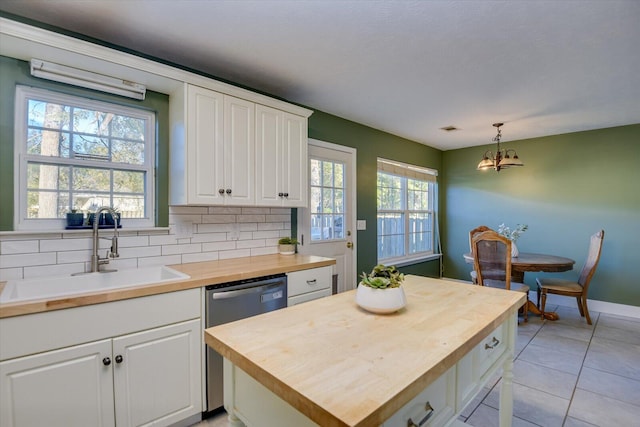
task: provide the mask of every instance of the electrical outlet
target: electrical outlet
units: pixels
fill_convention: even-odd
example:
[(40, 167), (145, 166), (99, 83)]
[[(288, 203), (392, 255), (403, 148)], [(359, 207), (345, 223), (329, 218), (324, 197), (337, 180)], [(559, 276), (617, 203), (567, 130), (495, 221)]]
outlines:
[(229, 239), (232, 240), (239, 240), (240, 236), (240, 227), (238, 223), (235, 223), (231, 225), (231, 229), (229, 233)]

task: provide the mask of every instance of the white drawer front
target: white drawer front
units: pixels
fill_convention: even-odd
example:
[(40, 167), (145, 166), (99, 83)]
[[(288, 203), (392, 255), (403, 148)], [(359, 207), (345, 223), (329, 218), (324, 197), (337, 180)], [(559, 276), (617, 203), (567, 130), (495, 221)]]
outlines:
[(310, 292), (308, 293), (288, 298), (288, 306), (291, 306), (331, 295), (331, 289), (322, 289), (322, 290)]
[(331, 289), (332, 270), (331, 266), (323, 267), (293, 272), (287, 274), (288, 288), (288, 297), (291, 297), (302, 294), (323, 289)]
[(476, 368), (476, 379), (483, 379), (487, 372), (500, 356), (504, 354), (507, 349), (507, 341), (506, 332), (507, 328), (502, 324), (488, 335), (474, 350), (474, 364)]
[[(388, 427), (409, 426), (413, 425), (422, 427), (443, 425), (451, 419), (455, 412), (455, 390), (456, 368), (454, 366), (441, 376), (391, 417), (383, 423), (382, 427)], [(428, 408), (432, 408), (433, 413)]]

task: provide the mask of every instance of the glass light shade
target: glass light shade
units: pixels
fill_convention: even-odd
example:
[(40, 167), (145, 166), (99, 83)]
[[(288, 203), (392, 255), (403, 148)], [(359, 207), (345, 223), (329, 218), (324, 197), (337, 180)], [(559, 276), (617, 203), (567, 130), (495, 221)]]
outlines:
[(491, 159), (485, 157), (479, 163), (477, 167), (478, 170), (483, 170), (496, 167), (495, 166), (494, 161)]
[(505, 168), (513, 166), (524, 166), (523, 162), (517, 156), (511, 157), (505, 157), (500, 161), (499, 165), (501, 168)]

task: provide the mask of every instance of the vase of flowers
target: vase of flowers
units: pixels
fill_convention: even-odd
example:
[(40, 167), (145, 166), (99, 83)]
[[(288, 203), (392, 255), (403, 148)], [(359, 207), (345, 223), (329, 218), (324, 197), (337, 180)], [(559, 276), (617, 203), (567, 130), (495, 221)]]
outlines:
[(381, 314), (393, 313), (406, 306), (406, 299), (402, 285), (405, 276), (397, 270), (394, 266), (386, 266), (379, 264), (374, 267), (370, 274), (362, 273), (361, 280), (356, 291), (356, 303), (362, 308), (370, 312)]
[(514, 258), (519, 256), (519, 251), (516, 244), (517, 239), (528, 229), (528, 224), (517, 224), (516, 228), (512, 230), (507, 226), (503, 223), (498, 226), (498, 233), (503, 236), (511, 240), (511, 251)]

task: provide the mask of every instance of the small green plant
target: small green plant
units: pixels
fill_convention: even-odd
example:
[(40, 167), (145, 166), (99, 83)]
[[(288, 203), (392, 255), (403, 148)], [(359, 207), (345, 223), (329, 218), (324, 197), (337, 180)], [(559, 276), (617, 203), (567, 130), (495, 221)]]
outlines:
[(278, 244), (283, 245), (297, 245), (298, 243), (297, 239), (296, 238), (288, 237), (284, 237), (279, 239)]
[(373, 269), (370, 274), (362, 273), (361, 278), (361, 284), (373, 288), (382, 289), (399, 287), (402, 283), (404, 279), (404, 275), (397, 270), (395, 266), (386, 266), (382, 264), (378, 264)]

